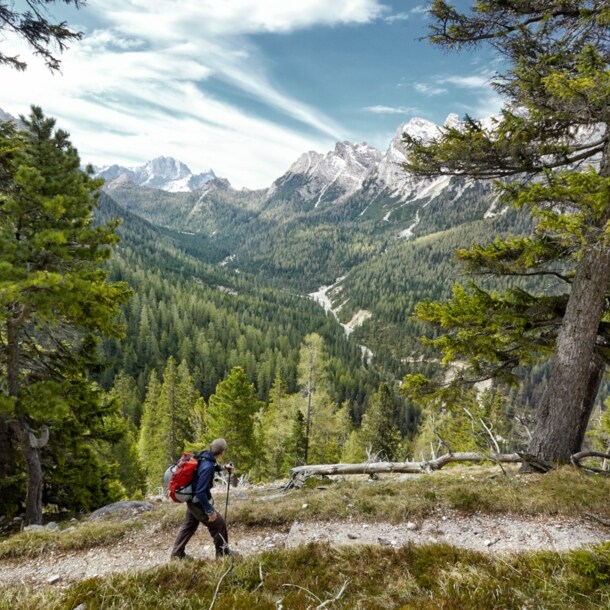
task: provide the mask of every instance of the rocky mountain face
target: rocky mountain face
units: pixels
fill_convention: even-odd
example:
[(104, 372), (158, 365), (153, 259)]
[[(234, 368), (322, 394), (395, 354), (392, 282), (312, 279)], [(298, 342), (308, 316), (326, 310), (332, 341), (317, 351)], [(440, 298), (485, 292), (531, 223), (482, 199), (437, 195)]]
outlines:
[(10, 121), (14, 123), (21, 130), (24, 126), (21, 120), (17, 118), (5, 111), (3, 111), (0, 107), (0, 122), (5, 122)]
[[(273, 249), (296, 248), (297, 234), (304, 240), (303, 248), (312, 248), (311, 231), (317, 231), (320, 248), (323, 244), (322, 232), (343, 234), (338, 240), (342, 244), (361, 243), (363, 239), (374, 241), (376, 247), (386, 239), (408, 239), (447, 227), (449, 216), (444, 217), (443, 210), (448, 205), (464, 208), (463, 218), (481, 217), (492, 208), (489, 187), (466, 179), (446, 177), (427, 179), (410, 175), (403, 167), (407, 152), (402, 140), (405, 132), (426, 142), (439, 135), (441, 127), (425, 119), (415, 118), (399, 126), (384, 154), (365, 143), (340, 142), (328, 153), (308, 152), (303, 154), (269, 188), (256, 191), (234, 189), (226, 180), (214, 177), (211, 171), (196, 178), (185, 165), (173, 159), (160, 158), (134, 170), (113, 166), (99, 173), (109, 181), (105, 188), (121, 205), (152, 222), (169, 228), (211, 236), (228, 244), (233, 252), (240, 252), (254, 264), (267, 259)], [(367, 248), (353, 247), (360, 251), (357, 258), (345, 251), (345, 260), (358, 261)], [(448, 115), (445, 126), (459, 126), (458, 115)], [(150, 187), (139, 192), (137, 185)]]
[(384, 157), (378, 150), (365, 143), (355, 144), (348, 142), (338, 142), (333, 150), (323, 154), (312, 152), (305, 153), (290, 167), (286, 173), (275, 181), (268, 192), (268, 201), (287, 200), (294, 202), (302, 209), (313, 209), (336, 203), (348, 197), (361, 188), (364, 181), (376, 168)]
[(135, 185), (172, 192), (187, 192), (201, 189), (205, 184), (216, 177), (211, 169), (199, 174), (193, 174), (187, 165), (171, 157), (160, 156), (139, 167), (129, 168), (114, 164), (103, 168), (96, 168), (96, 177), (101, 177), (110, 183), (120, 178), (123, 182), (126, 178)]

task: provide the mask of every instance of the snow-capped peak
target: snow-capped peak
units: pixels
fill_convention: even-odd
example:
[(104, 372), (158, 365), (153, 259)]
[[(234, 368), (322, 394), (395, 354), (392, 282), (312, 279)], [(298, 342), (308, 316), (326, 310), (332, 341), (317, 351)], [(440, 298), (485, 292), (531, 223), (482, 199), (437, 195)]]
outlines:
[(406, 133), (410, 136), (422, 140), (425, 144), (439, 135), (439, 126), (428, 120), (414, 116), (410, 121), (401, 125), (397, 134), (402, 140), (402, 135)]
[(451, 113), (446, 118), (444, 123), (444, 127), (449, 128), (458, 128), (463, 124), (459, 116), (460, 115), (454, 114), (456, 113)]
[(314, 208), (327, 201), (337, 201), (351, 194), (361, 187), (364, 180), (377, 166), (383, 155), (376, 149), (365, 143), (356, 144), (346, 141), (337, 143), (334, 149), (324, 154), (311, 151), (302, 155), (298, 159), (281, 178), (277, 180), (272, 188), (272, 194), (279, 188), (294, 183), (296, 194), (305, 202), (314, 202)]
[(180, 161), (171, 157), (160, 156), (141, 166), (131, 168), (115, 165), (102, 168), (96, 172), (96, 176), (104, 178), (109, 182), (126, 175), (130, 181), (137, 185), (172, 192), (186, 192), (200, 189), (208, 182), (216, 177), (213, 171), (209, 169), (201, 173), (194, 175), (188, 166)]

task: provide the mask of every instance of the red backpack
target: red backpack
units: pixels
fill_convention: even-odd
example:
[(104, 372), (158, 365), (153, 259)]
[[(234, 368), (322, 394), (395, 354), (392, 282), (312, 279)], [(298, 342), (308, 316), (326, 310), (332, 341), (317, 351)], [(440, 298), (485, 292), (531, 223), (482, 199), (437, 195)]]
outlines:
[(194, 496), (193, 481), (195, 477), (201, 458), (200, 454), (188, 452), (183, 454), (181, 458), (167, 469), (164, 478), (172, 500), (175, 502), (180, 502), (191, 501)]

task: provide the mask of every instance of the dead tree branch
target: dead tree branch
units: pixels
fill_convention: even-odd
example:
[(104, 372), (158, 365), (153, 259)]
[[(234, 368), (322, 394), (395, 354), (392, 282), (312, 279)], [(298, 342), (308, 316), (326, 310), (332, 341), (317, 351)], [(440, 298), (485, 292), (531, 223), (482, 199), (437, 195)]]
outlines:
[(582, 451), (571, 456), (571, 461), (573, 465), (577, 467), (593, 473), (603, 474), (610, 477), (610, 472), (602, 468), (593, 467), (585, 466), (580, 463), (583, 459), (591, 457), (599, 458), (605, 460), (610, 460), (610, 454), (605, 453), (596, 451)]

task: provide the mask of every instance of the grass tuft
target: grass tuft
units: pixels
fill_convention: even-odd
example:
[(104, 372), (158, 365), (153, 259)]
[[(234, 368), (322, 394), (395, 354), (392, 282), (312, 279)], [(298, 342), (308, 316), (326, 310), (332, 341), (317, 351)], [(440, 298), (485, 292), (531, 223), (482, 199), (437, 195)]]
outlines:
[[(397, 550), (368, 547), (333, 548), (327, 545), (311, 544), (296, 549), (270, 552), (240, 560), (222, 584), (214, 610), (276, 609), (279, 604), (291, 609), (311, 608), (334, 598), (344, 589), (342, 596), (327, 607), (338, 609), (354, 609), (381, 610), (399, 608), (406, 610), (447, 609), (459, 610), (545, 608), (601, 609), (610, 607), (610, 545), (601, 545), (592, 549), (563, 553), (532, 553), (502, 559), (445, 545), (409, 546)], [(86, 610), (110, 610), (126, 608), (154, 608), (158, 610), (191, 610), (208, 608), (218, 581), (228, 566), (227, 562), (172, 563), (149, 571), (83, 581), (63, 591), (52, 589), (35, 593), (22, 588), (0, 591), (0, 606), (20, 610), (39, 607), (51, 610), (72, 610), (82, 604)]]

